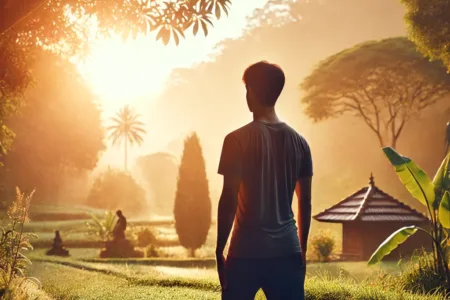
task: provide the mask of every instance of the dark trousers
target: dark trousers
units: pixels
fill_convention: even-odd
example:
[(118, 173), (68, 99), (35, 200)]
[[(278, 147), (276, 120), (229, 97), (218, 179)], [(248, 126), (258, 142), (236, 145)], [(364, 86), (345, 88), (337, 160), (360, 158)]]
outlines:
[(304, 284), (306, 268), (304, 264), (300, 253), (282, 257), (262, 259), (227, 258), (225, 269), (226, 269), (227, 285), (226, 289), (222, 291), (222, 300), (253, 300), (258, 290), (261, 288), (266, 296), (267, 300), (304, 300)]

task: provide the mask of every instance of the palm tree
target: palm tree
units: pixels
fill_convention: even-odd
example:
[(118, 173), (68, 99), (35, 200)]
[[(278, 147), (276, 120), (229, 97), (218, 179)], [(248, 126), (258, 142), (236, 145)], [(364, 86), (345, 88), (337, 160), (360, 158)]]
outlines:
[(110, 132), (108, 138), (112, 140), (112, 145), (120, 145), (123, 140), (124, 144), (124, 154), (125, 152), (124, 162), (125, 170), (127, 170), (127, 158), (128, 142), (131, 146), (135, 144), (141, 145), (143, 141), (143, 135), (147, 132), (141, 127), (145, 124), (141, 122), (137, 119), (141, 116), (135, 112), (127, 105), (120, 109), (116, 116), (111, 118), (114, 124), (106, 129)]

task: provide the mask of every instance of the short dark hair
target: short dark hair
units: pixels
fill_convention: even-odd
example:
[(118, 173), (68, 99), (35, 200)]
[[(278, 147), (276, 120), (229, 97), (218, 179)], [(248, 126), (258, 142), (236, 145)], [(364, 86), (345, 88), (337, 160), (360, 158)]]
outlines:
[(270, 63), (266, 61), (261, 61), (249, 66), (245, 71), (242, 79), (246, 86), (251, 88), (254, 93), (260, 100), (262, 105), (267, 106), (274, 106), (285, 85), (285, 76), (283, 70), (278, 65)]

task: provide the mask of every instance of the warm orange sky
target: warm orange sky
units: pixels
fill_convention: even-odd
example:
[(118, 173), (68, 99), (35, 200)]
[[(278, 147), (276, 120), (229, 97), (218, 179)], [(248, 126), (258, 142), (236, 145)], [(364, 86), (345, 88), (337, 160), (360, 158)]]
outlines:
[[(201, 34), (193, 37), (191, 28), (178, 47), (172, 42), (167, 46), (155, 41), (155, 35), (139, 37), (135, 40), (123, 42), (119, 37), (111, 39), (98, 41), (93, 44), (88, 59), (83, 63), (78, 64), (79, 71), (88, 81), (94, 91), (98, 96), (104, 112), (104, 118), (106, 122), (120, 108), (129, 103), (140, 112), (147, 111), (163, 88), (165, 82), (173, 69), (189, 67), (197, 63), (211, 59), (211, 54), (215, 54), (215, 45), (226, 38), (239, 38), (246, 25), (246, 19), (255, 9), (263, 6), (268, 0), (251, 0), (249, 1), (233, 1), (230, 11), (229, 16), (215, 22), (206, 38)], [(149, 128), (145, 146), (130, 150), (129, 162), (132, 166), (137, 155), (163, 150), (166, 146), (156, 141), (154, 134), (156, 130)], [(114, 167), (123, 167), (123, 148), (109, 148), (100, 161), (100, 166), (110, 165)], [(142, 122), (146, 123), (146, 116), (143, 112)], [(153, 143), (146, 143), (150, 139)]]

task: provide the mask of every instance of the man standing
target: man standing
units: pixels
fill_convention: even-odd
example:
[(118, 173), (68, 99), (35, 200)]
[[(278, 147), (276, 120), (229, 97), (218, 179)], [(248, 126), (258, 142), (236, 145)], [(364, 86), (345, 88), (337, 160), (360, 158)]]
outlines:
[[(222, 299), (244, 300), (253, 299), (258, 290), (262, 288), (268, 300), (299, 300), (304, 299), (304, 285), (307, 243), (311, 219), (311, 198), (312, 162), (310, 149), (305, 139), (277, 117), (274, 106), (285, 84), (285, 77), (281, 67), (262, 61), (248, 67), (245, 71), (243, 77), (247, 92), (246, 97), (249, 110), (253, 113), (253, 121), (227, 135), (224, 140), (218, 172), (224, 179), (218, 212), (218, 232), (216, 253), (218, 273), (222, 289)], [(292, 203), (294, 190), (298, 198), (298, 230), (292, 210)], [(234, 222), (234, 227), (227, 258), (223, 253)]]

